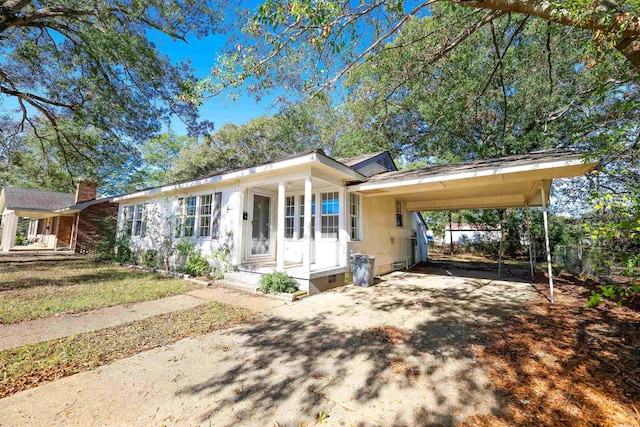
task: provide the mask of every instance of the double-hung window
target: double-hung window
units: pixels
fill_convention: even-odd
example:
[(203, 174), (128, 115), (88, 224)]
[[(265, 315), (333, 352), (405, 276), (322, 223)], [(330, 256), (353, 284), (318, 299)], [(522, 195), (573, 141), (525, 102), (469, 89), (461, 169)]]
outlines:
[(292, 239), (294, 236), (294, 230), (295, 208), (295, 196), (286, 196), (285, 199), (284, 226), (285, 238)]
[(211, 235), (212, 204), (212, 200), (213, 196), (211, 194), (199, 196), (199, 224), (198, 237), (210, 237)]
[(134, 210), (134, 206), (126, 206), (123, 211), (123, 236), (127, 237), (131, 237), (133, 233)]
[(321, 193), (321, 238), (338, 238), (339, 218), (339, 192), (329, 192), (327, 193)]
[(184, 233), (184, 237), (193, 237), (195, 231), (196, 207), (197, 199), (194, 195), (190, 197), (185, 198), (185, 210)]
[(145, 204), (139, 204), (135, 206), (134, 216), (133, 231), (133, 236), (139, 236), (144, 237), (145, 220), (144, 216), (145, 212), (144, 213)]
[(175, 220), (174, 225), (174, 237), (178, 238), (182, 236), (183, 227), (184, 221), (184, 210), (185, 206), (184, 202), (184, 198), (178, 198), (178, 205), (174, 219)]
[(350, 222), (349, 225), (350, 236), (352, 240), (360, 240), (360, 196), (356, 194), (350, 194), (349, 201), (349, 218)]
[[(304, 222), (305, 200), (305, 195), (301, 195), (299, 201), (300, 199), (299, 208), (299, 225), (298, 230), (299, 228), (298, 236), (300, 239), (304, 239)], [(315, 194), (312, 194), (311, 215), (311, 240), (315, 239), (315, 217), (316, 219), (315, 210)]]
[(398, 227), (403, 227), (403, 209), (402, 202), (398, 201), (396, 201), (395, 220), (397, 228)]

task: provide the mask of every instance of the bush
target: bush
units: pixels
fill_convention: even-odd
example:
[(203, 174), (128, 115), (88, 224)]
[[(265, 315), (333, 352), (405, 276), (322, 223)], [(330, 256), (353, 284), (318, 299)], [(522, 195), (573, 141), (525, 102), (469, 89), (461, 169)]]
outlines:
[(144, 252), (142, 258), (142, 262), (146, 267), (153, 268), (158, 268), (159, 264), (159, 255), (158, 251), (153, 249), (149, 249)]
[(265, 293), (292, 293), (298, 290), (299, 288), (297, 281), (285, 273), (281, 272), (276, 272), (263, 275), (260, 282), (260, 289)]
[(204, 256), (197, 252), (192, 252), (189, 256), (187, 261), (182, 268), (183, 272), (192, 276), (207, 276), (211, 271), (211, 266), (207, 259)]
[(122, 264), (130, 264), (134, 263), (134, 258), (133, 253), (130, 246), (130, 242), (127, 240), (121, 240), (117, 242), (116, 248), (115, 261)]
[(18, 246), (23, 245), (27, 238), (25, 234), (21, 232), (20, 232), (16, 234), (15, 239), (15, 245)]

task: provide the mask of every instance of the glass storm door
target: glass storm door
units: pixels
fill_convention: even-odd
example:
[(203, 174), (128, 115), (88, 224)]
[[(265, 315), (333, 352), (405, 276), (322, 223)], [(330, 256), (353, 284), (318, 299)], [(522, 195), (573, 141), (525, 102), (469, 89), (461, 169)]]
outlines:
[(251, 255), (266, 255), (270, 254), (270, 224), (271, 202), (271, 197), (255, 194), (253, 196), (253, 207), (251, 245)]

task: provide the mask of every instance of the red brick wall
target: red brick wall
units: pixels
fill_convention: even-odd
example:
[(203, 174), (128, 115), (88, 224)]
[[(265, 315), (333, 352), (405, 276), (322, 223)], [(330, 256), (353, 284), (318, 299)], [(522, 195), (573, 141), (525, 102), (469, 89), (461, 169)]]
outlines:
[(92, 200), (96, 199), (97, 195), (97, 186), (95, 183), (88, 181), (80, 181), (77, 186), (76, 197), (76, 203), (84, 202), (85, 201)]
[(116, 224), (118, 209), (118, 204), (105, 202), (88, 207), (79, 213), (76, 249), (76, 252), (83, 253), (95, 253), (97, 243), (104, 239), (110, 233), (115, 233)]

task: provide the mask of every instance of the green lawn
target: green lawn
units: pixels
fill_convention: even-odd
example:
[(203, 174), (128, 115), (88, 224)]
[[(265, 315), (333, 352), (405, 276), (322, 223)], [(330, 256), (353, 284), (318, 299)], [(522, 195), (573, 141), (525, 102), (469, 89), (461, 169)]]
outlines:
[(87, 260), (60, 260), (51, 262), (42, 261), (24, 262), (0, 262), (0, 323), (14, 323), (49, 316), (60, 313), (75, 313), (109, 306), (146, 301), (183, 293), (199, 287), (199, 285), (180, 279), (128, 269), (109, 264), (102, 264)]
[(249, 318), (253, 314), (248, 310), (234, 307), (216, 302), (153, 317), (142, 320), (78, 335), (25, 346), (0, 352), (0, 398), (67, 376), (118, 360), (149, 349), (173, 343), (183, 338), (207, 333), (229, 327)]

